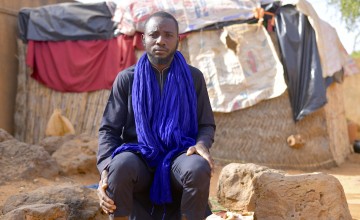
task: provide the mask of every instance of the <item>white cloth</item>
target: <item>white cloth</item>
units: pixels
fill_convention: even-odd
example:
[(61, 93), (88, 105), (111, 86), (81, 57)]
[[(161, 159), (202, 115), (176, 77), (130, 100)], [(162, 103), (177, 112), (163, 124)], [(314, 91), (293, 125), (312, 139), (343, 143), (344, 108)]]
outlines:
[(263, 100), (279, 96), (285, 91), (286, 87), (283, 74), (283, 67), (277, 55), (273, 44), (269, 36), (264, 27), (256, 24), (241, 24), (224, 27), (224, 31), (217, 30), (215, 31), (204, 31), (191, 33), (188, 37), (189, 53), (190, 64), (197, 67), (203, 72), (207, 85), (209, 96), (213, 111), (218, 112), (230, 112), (252, 106)]
[(153, 13), (162, 10), (172, 14), (177, 20), (179, 24), (179, 32), (182, 33), (200, 29), (206, 26), (219, 22), (238, 20), (246, 20), (254, 17), (253, 9), (261, 5), (260, 0), (201, 0), (197, 1), (191, 0), (129, 0), (118, 2), (114, 18), (115, 21), (119, 22), (118, 28), (121, 33), (128, 35), (134, 35), (135, 31), (143, 32), (144, 28), (144, 23), (148, 17)]

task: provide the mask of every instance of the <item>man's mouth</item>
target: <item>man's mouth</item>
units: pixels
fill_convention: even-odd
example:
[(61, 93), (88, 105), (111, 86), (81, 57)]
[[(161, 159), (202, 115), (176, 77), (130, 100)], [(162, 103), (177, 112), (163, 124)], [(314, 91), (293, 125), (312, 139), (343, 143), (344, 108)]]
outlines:
[(165, 51), (155, 51), (154, 55), (161, 56), (163, 56), (167, 54)]
[(167, 50), (165, 49), (158, 48), (160, 49), (154, 49), (154, 53), (155, 53), (158, 54), (156, 53), (162, 54), (167, 52)]

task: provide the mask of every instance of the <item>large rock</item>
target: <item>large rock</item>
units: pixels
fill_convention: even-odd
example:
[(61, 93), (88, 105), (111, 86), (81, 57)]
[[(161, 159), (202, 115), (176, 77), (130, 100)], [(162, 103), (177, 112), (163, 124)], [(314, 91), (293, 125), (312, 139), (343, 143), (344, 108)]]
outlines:
[[(352, 219), (350, 213), (342, 186), (338, 180), (333, 176), (321, 173), (313, 173), (298, 175), (289, 175), (263, 167), (261, 171), (261, 166), (242, 164), (231, 164), (223, 168), (220, 175), (218, 185), (218, 192), (219, 202), (225, 207), (233, 210), (252, 211), (256, 219)], [(253, 166), (254, 170), (249, 172), (250, 166)], [(247, 202), (238, 202), (245, 198)]]
[(9, 133), (4, 130), (5, 129), (0, 128), (0, 142), (6, 141), (7, 140), (14, 139)]
[(70, 135), (60, 136), (50, 136), (45, 138), (40, 141), (39, 145), (44, 147), (45, 150), (51, 155), (57, 150), (61, 147), (61, 145), (68, 141), (69, 141), (75, 137), (75, 135), (69, 134)]
[(0, 142), (0, 184), (6, 181), (19, 180), (26, 180), (33, 179), (38, 177), (51, 178), (59, 174), (59, 169), (55, 160), (45, 151), (43, 147), (36, 145), (32, 145), (21, 142), (13, 138), (9, 135), (4, 135), (4, 133), (0, 133), (1, 137), (5, 136), (4, 141)]
[[(41, 208), (44, 212), (51, 213), (56, 213), (60, 214), (66, 212), (66, 220), (98, 220), (109, 219), (104, 215), (102, 214), (99, 206), (96, 190), (86, 188), (81, 186), (67, 185), (61, 185), (59, 186), (43, 187), (29, 193), (23, 193), (11, 196), (7, 199), (3, 207), (3, 212), (5, 216), (11, 213), (24, 213), (24, 210), (32, 210), (32, 212), (41, 213), (37, 210)], [(53, 207), (50, 206), (44, 207), (44, 204), (53, 205)], [(47, 218), (38, 218), (41, 219), (49, 219)]]
[(51, 220), (67, 220), (68, 218), (69, 208), (67, 205), (63, 204), (35, 204), (31, 205), (28, 205), (22, 206), (8, 213), (0, 219), (4, 220), (35, 220), (46, 219)]
[(217, 196), (220, 204), (232, 210), (254, 210), (255, 206), (254, 196), (253, 195), (255, 191), (256, 182), (259, 176), (267, 172), (280, 173), (281, 171), (270, 169), (266, 167), (256, 165), (251, 163), (245, 164), (231, 163), (223, 168), (220, 174), (218, 183), (217, 188)]
[(60, 167), (62, 173), (68, 175), (82, 173), (80, 174), (89, 173), (98, 173), (96, 166), (96, 155), (98, 147), (98, 142), (96, 137), (92, 137), (83, 133), (82, 135), (77, 136), (70, 140), (63, 143), (51, 156), (56, 160)]

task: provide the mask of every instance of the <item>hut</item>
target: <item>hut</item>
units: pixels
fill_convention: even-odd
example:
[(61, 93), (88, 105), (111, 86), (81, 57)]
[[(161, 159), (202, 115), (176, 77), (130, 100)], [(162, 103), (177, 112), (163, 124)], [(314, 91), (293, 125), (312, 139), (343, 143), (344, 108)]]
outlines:
[[(330, 167), (341, 164), (351, 152), (347, 129), (342, 93), (342, 84), (332, 83), (326, 90), (327, 104), (319, 108), (299, 121), (294, 122), (293, 111), (289, 98), (289, 89), (284, 90), (273, 97), (269, 96), (264, 100), (226, 112), (215, 111), (215, 118), (217, 127), (215, 141), (211, 151), (214, 158), (220, 163), (239, 162), (250, 162), (265, 165), (276, 168), (293, 168), (309, 170)], [(27, 68), (25, 60), (26, 56), (26, 44), (18, 39), (19, 63), (19, 68), (15, 115), (15, 138), (30, 143), (38, 143), (45, 135), (46, 125), (51, 115), (55, 109), (61, 109), (63, 114), (71, 121), (77, 133), (87, 133), (96, 137), (101, 117), (110, 91), (105, 89), (88, 92), (60, 92), (47, 87), (30, 77), (31, 71)], [(192, 58), (189, 40), (181, 41), (180, 49), (191, 64)], [(292, 137), (296, 145), (290, 143)], [(200, 33), (206, 33), (206, 29)]]
[(6, 130), (10, 133), (14, 133), (14, 118), (15, 102), (17, 81), (18, 63), (17, 47), (16, 40), (18, 35), (17, 30), (17, 18), (20, 7), (34, 7), (42, 5), (59, 3), (64, 2), (74, 2), (70, 0), (35, 0), (31, 1), (21, 0), (2, 0), (0, 6), (0, 24), (1, 36), (0, 47), (2, 48), (0, 52), (0, 67), (1, 65), (0, 74), (0, 101), (1, 105), (0, 112), (0, 127)]

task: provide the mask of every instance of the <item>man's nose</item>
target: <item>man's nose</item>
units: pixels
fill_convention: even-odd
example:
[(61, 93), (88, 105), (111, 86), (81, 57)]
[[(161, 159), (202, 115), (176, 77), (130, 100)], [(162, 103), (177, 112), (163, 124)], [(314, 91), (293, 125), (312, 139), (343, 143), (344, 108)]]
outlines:
[(156, 43), (160, 45), (164, 45), (165, 44), (164, 37), (160, 35), (157, 39), (156, 42)]

